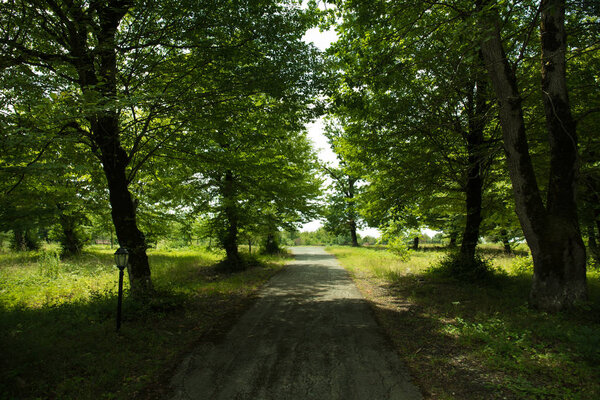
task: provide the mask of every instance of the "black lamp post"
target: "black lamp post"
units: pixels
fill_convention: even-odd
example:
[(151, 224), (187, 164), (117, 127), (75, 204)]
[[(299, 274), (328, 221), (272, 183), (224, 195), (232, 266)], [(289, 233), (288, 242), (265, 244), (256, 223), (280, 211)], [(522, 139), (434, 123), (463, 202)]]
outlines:
[(126, 248), (120, 247), (114, 254), (116, 264), (119, 269), (119, 276), (118, 299), (118, 306), (117, 313), (116, 330), (119, 331), (121, 324), (122, 295), (123, 289), (123, 282), (124, 270), (127, 265), (128, 259), (129, 254)]

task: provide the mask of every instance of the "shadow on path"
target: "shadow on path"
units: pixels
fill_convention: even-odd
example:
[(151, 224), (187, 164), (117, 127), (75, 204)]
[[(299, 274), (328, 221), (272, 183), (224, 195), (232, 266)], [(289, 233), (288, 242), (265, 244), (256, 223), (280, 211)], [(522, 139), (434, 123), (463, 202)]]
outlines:
[(421, 399), (420, 393), (411, 383), (397, 355), (374, 320), (368, 304), (362, 297), (344, 269), (340, 267), (334, 257), (317, 247), (293, 248), (296, 258), (262, 290), (259, 301), (239, 321), (221, 344), (205, 343), (189, 356), (180, 367), (172, 382), (174, 393), (172, 399), (368, 399)]

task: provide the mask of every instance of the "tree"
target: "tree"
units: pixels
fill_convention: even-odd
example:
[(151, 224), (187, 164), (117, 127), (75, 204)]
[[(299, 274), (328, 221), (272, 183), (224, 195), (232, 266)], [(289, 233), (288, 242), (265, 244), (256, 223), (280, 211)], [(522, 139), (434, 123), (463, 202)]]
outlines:
[[(102, 167), (108, 191), (112, 217), (119, 243), (130, 250), (129, 278), (133, 291), (142, 293), (150, 291), (152, 286), (144, 236), (139, 228), (137, 212), (140, 200), (131, 195), (148, 161), (158, 157), (169, 157), (175, 161), (183, 151), (189, 151), (187, 144), (200, 142), (186, 138), (202, 131), (190, 128), (213, 123), (214, 106), (269, 90), (285, 94), (288, 80), (281, 78), (303, 69), (304, 64), (291, 60), (311, 18), (291, 2), (262, 2), (244, 1), (222, 2), (114, 0), (103, 2), (70, 2), (13, 0), (1, 4), (0, 19), (3, 35), (0, 39), (1, 67), (6, 90), (17, 93), (24, 82), (37, 81), (41, 94), (38, 99), (28, 96), (28, 110), (11, 109), (24, 120), (27, 112), (33, 110), (53, 115), (52, 141), (68, 136), (86, 144)], [(297, 81), (304, 83), (312, 78), (306, 74)], [(13, 124), (14, 131), (23, 128)], [(277, 99), (289, 100), (283, 95)], [(46, 112), (52, 108), (58, 113)]]
[(481, 49), (499, 105), (499, 116), (502, 127), (508, 167), (513, 187), (517, 213), (534, 260), (534, 275), (530, 298), (533, 305), (546, 310), (561, 310), (587, 297), (585, 266), (586, 261), (585, 248), (580, 232), (575, 195), (578, 167), (578, 156), (576, 123), (571, 113), (566, 82), (566, 60), (567, 46), (565, 28), (565, 0), (542, 0), (533, 18), (532, 25), (539, 15), (542, 77), (541, 82), (550, 156), (550, 167), (546, 204), (542, 198), (530, 154), (525, 121), (523, 115), (522, 100), (515, 70), (506, 54), (502, 32), (500, 14), (494, 1), (480, 4), (483, 27)]
[(357, 234), (358, 220), (358, 215), (355, 204), (356, 198), (355, 198), (357, 178), (351, 175), (346, 175), (341, 169), (326, 168), (327, 173), (333, 180), (332, 188), (333, 192), (327, 198), (327, 205), (325, 211), (325, 219), (326, 217), (325, 229), (335, 235), (346, 234), (350, 235), (352, 247), (359, 247)]
[(483, 195), (490, 168), (497, 159), (498, 149), (497, 132), (490, 123), (493, 119), (491, 94), (480, 54), (473, 45), (468, 33), (465, 29), (452, 31), (457, 25), (444, 25), (448, 17), (447, 13), (427, 3), (416, 5), (405, 2), (372, 2), (368, 5), (352, 1), (338, 4), (342, 22), (339, 29), (340, 39), (331, 49), (337, 71), (341, 70), (331, 90), (332, 111), (343, 121), (347, 146), (346, 153), (366, 166), (370, 187), (366, 192), (372, 194), (371, 210), (380, 209), (380, 219), (390, 219), (391, 215), (385, 216), (386, 210), (417, 207), (423, 214), (447, 214), (451, 210), (458, 210), (457, 202), (461, 203), (465, 217), (460, 252), (465, 259), (473, 261), (480, 232)]

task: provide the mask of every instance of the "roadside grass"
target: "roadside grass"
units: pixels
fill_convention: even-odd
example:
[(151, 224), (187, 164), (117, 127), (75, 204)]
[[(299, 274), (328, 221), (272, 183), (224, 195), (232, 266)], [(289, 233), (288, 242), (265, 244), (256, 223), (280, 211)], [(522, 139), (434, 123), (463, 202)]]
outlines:
[(568, 312), (549, 314), (530, 309), (526, 304), (531, 281), (531, 272), (527, 258), (502, 255), (498, 252), (491, 252), (483, 257), (499, 254), (490, 259), (497, 271), (493, 280), (486, 284), (469, 284), (442, 277), (427, 268), (445, 255), (440, 251), (413, 252), (410, 260), (404, 263), (387, 251), (366, 248), (328, 247), (328, 251), (335, 255), (343, 266), (349, 270), (359, 288), (372, 305), (378, 319), (399, 351), (427, 399), (600, 399), (600, 272), (594, 271), (588, 272), (588, 281), (590, 300)]
[(0, 252), (0, 399), (102, 399), (163, 398), (170, 375), (181, 357), (201, 340), (217, 340), (225, 333), (252, 302), (257, 289), (283, 266), (284, 258), (260, 256), (261, 266), (233, 274), (221, 274), (214, 267), (223, 255), (200, 248), (187, 248), (175, 250), (148, 250), (156, 294), (149, 299), (137, 299), (125, 294), (123, 306), (123, 324), (119, 333), (115, 333), (116, 295), (118, 272), (113, 262), (113, 250), (96, 246), (88, 249), (79, 258), (59, 260), (53, 247), (37, 252), (22, 253)]

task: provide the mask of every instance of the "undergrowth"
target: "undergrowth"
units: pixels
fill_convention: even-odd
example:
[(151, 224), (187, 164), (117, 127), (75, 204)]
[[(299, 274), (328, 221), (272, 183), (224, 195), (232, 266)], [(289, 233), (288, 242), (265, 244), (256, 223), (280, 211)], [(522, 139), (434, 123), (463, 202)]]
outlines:
[(567, 312), (549, 314), (528, 308), (528, 297), (532, 274), (531, 258), (524, 256), (515, 257), (498, 254), (486, 259), (482, 279), (470, 280), (449, 279), (447, 272), (439, 267), (446, 254), (440, 251), (414, 252), (410, 261), (403, 261), (383, 250), (332, 247), (328, 248), (353, 275), (364, 296), (370, 301), (379, 320), (396, 346), (427, 398), (460, 399), (600, 399), (600, 273), (594, 270), (588, 272), (589, 301)]
[(282, 266), (284, 260), (260, 256), (254, 267), (240, 273), (224, 274), (214, 267), (223, 254), (198, 248), (150, 250), (149, 257), (156, 292), (150, 297), (141, 299), (130, 296), (126, 278), (121, 332), (115, 333), (116, 295), (118, 271), (113, 262), (113, 249), (94, 247), (78, 257), (60, 260), (54, 248), (25, 253), (0, 252), (0, 355), (0, 398), (5, 399), (122, 399), (159, 397), (160, 383), (174, 366), (182, 353), (205, 335), (226, 331), (248, 305), (257, 289)]

